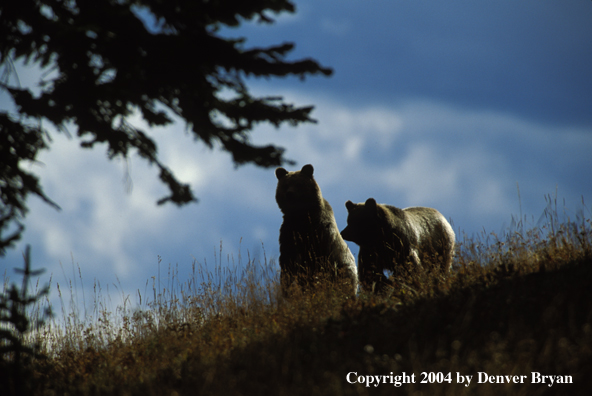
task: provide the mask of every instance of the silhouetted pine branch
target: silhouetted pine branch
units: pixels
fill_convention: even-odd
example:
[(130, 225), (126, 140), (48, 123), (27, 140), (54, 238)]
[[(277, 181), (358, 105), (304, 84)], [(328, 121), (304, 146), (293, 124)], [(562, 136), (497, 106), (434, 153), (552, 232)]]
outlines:
[[(104, 143), (109, 158), (126, 157), (132, 152), (159, 168), (161, 180), (171, 192), (157, 202), (181, 205), (197, 200), (189, 185), (179, 181), (159, 157), (156, 144), (147, 131), (128, 123), (127, 118), (133, 114), (140, 114), (149, 127), (171, 125), (175, 116), (183, 120), (194, 137), (211, 148), (218, 147), (229, 153), (236, 165), (251, 163), (264, 167), (272, 167), (288, 162), (283, 156), (284, 149), (273, 144), (258, 146), (251, 143), (250, 133), (258, 123), (266, 122), (276, 126), (314, 121), (310, 116), (313, 106), (297, 107), (276, 97), (257, 97), (250, 94), (245, 77), (275, 77), (321, 75), (329, 76), (333, 71), (310, 59), (286, 60), (295, 44), (285, 43), (264, 48), (246, 48), (245, 38), (230, 38), (221, 33), (223, 27), (236, 27), (245, 22), (273, 23), (272, 14), (296, 11), (289, 0), (256, 0), (252, 1), (134, 0), (89, 1), (71, 0), (20, 0), (0, 2), (0, 87), (10, 95), (16, 107), (15, 115), (0, 110), (0, 255), (20, 237), (23, 229), (22, 220), (27, 210), (26, 199), (29, 192), (56, 206), (45, 195), (36, 176), (19, 168), (25, 162), (34, 161), (40, 150), (50, 146), (47, 125), (54, 125), (60, 132), (72, 127), (85, 149)], [(45, 70), (38, 83), (39, 94), (21, 86), (14, 64), (17, 59)]]

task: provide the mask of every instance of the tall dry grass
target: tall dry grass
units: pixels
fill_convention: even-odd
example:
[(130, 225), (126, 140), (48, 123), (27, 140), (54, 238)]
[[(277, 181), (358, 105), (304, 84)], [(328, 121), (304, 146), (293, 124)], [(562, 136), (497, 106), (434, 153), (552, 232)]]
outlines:
[[(62, 323), (46, 327), (38, 336), (49, 359), (35, 363), (35, 395), (79, 394), (83, 395), (288, 394), (393, 394), (395, 385), (387, 383), (376, 387), (347, 381), (358, 376), (414, 374), (415, 381), (395, 388), (402, 394), (476, 394), (489, 395), (584, 394), (592, 388), (592, 239), (590, 216), (558, 216), (557, 202), (549, 198), (545, 216), (529, 228), (526, 220), (518, 217), (506, 235), (485, 234), (460, 237), (451, 274), (418, 271), (392, 280), (397, 287), (381, 297), (361, 291), (357, 298), (322, 280), (306, 293), (295, 293), (288, 302), (279, 296), (277, 263), (264, 257), (262, 261), (239, 257), (237, 266), (219, 263), (212, 273), (195, 262), (191, 278), (179, 279), (178, 268), (169, 266), (166, 284), (155, 277), (148, 281), (145, 292), (135, 295), (138, 305), (127, 304), (109, 310), (100, 292), (96, 294), (93, 312), (86, 321), (75, 311), (62, 311)], [(477, 384), (478, 372), (496, 376), (527, 375), (526, 383)], [(531, 372), (557, 376), (574, 383), (554, 385), (531, 383)], [(457, 383), (457, 375), (474, 376), (469, 387)], [(423, 373), (433, 373), (432, 383), (420, 383)], [(437, 379), (446, 379), (449, 372), (451, 383)]]

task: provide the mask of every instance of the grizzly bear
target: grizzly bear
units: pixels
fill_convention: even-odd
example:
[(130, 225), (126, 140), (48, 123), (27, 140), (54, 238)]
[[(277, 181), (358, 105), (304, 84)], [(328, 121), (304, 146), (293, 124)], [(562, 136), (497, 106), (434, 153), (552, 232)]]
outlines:
[(360, 281), (364, 289), (380, 293), (385, 291), (385, 286), (390, 283), (384, 273), (385, 269), (391, 271), (396, 276), (420, 266), (425, 258), (433, 267), (446, 272), (450, 270), (455, 242), (455, 235), (451, 226), (442, 214), (435, 209), (423, 207), (411, 207), (403, 209), (388, 205), (378, 204), (372, 197), (365, 202), (356, 204), (348, 200), (345, 205), (348, 211), (347, 226), (341, 233), (343, 239), (354, 242), (360, 246), (358, 262)]
[(345, 285), (347, 291), (356, 294), (358, 285), (357, 270), (354, 257), (342, 237), (337, 226), (332, 208), (326, 199), (322, 196), (320, 188), (313, 177), (314, 167), (309, 164), (302, 167), (300, 171), (289, 172), (282, 168), (277, 168), (275, 172), (278, 182), (276, 192), (276, 201), (283, 215), (283, 222), (280, 228), (279, 242), (280, 252), (279, 262), (281, 270), (280, 279), (281, 288), (284, 296), (288, 296), (288, 290), (295, 281), (302, 287), (311, 286), (317, 278), (325, 276), (334, 281)]

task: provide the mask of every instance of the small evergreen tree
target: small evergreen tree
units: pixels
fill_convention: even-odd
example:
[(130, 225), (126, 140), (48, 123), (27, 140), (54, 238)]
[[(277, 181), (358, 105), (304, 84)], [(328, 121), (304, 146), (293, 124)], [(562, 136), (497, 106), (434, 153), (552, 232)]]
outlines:
[(31, 278), (42, 274), (43, 270), (31, 270), (30, 247), (27, 245), (24, 257), (24, 269), (15, 268), (16, 272), (23, 275), (23, 282), (20, 291), (17, 285), (13, 283), (7, 290), (3, 290), (0, 296), (0, 385), (3, 395), (28, 395), (34, 387), (31, 373), (33, 359), (45, 357), (39, 352), (39, 344), (25, 340), (26, 335), (44, 325), (44, 320), (52, 315), (49, 308), (44, 312), (42, 317), (32, 317), (31, 309), (45, 296), (49, 293), (49, 285), (44, 287), (34, 295), (30, 295), (28, 289)]

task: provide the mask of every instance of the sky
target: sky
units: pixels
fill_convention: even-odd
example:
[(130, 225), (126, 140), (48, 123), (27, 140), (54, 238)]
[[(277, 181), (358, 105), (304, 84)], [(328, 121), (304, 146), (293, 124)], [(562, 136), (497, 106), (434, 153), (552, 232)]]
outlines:
[[(316, 106), (312, 115), (319, 123), (277, 129), (263, 124), (252, 131), (252, 142), (284, 146), (286, 158), (297, 162), (287, 170), (296, 170), (311, 163), (324, 196), (332, 205), (339, 229), (346, 227), (345, 201), (363, 202), (368, 198), (399, 207), (426, 206), (437, 208), (452, 224), (458, 239), (488, 233), (500, 234), (511, 227), (513, 219), (522, 218), (532, 225), (544, 226), (547, 203), (557, 201), (560, 213), (573, 219), (582, 213), (590, 219), (592, 190), (592, 2), (585, 0), (408, 1), (296, 0), (297, 13), (277, 15), (274, 25), (249, 24), (223, 32), (230, 37), (247, 37), (246, 47), (294, 42), (296, 47), (289, 59), (313, 58), (334, 70), (332, 78), (247, 79), (252, 94), (282, 96), (288, 103)], [(28, 202), (30, 210), (21, 242), (0, 260), (0, 272), (16, 279), (11, 268), (21, 266), (24, 247), (30, 243), (34, 267), (47, 269), (40, 281), (52, 280), (52, 300), (57, 299), (56, 282), (64, 287), (71, 282), (91, 300), (96, 285), (115, 299), (137, 301), (138, 290), (144, 296), (155, 278), (167, 282), (171, 265), (182, 280), (190, 275), (193, 263), (212, 269), (215, 264), (241, 266), (249, 259), (277, 261), (279, 228), (283, 219), (275, 201), (276, 180), (273, 169), (263, 169), (250, 165), (235, 168), (229, 154), (194, 141), (181, 121), (165, 129), (149, 130), (159, 145), (161, 159), (181, 181), (189, 183), (200, 202), (181, 207), (155, 205), (168, 192), (158, 180), (158, 171), (133, 154), (127, 161), (107, 159), (105, 148), (81, 149), (76, 138), (53, 132), (51, 150), (42, 153), (31, 169), (40, 177), (46, 194), (63, 209), (59, 212), (33, 196)], [(11, 109), (7, 95), (0, 92), (0, 108)], [(19, 76), (23, 82), (36, 80), (24, 69)], [(357, 245), (348, 244), (356, 257)]]

